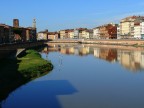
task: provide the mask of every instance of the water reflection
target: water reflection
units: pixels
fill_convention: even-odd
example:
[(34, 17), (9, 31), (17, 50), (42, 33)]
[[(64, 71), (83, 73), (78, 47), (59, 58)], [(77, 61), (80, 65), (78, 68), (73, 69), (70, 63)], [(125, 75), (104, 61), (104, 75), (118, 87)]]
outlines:
[(112, 49), (100, 48), (94, 48), (94, 56), (98, 58), (103, 59), (110, 62), (114, 62), (117, 61), (117, 50), (116, 49)]
[(109, 62), (117, 62), (119, 63), (125, 68), (132, 71), (136, 71), (143, 70), (144, 68), (144, 49), (142, 48), (137, 48), (119, 47), (121, 48), (116, 47), (112, 47), (104, 46), (106, 47), (94, 45), (90, 45), (72, 44), (48, 44), (48, 46), (42, 51), (48, 54), (50, 52), (57, 52), (57, 51), (61, 53), (62, 54), (72, 55), (85, 56), (90, 54), (94, 55), (94, 57), (105, 60)]
[(140, 70), (144, 69), (144, 61), (143, 63), (144, 59), (144, 51), (130, 51), (122, 50), (118, 50), (118, 60), (120, 64), (126, 68), (131, 70), (134, 71)]

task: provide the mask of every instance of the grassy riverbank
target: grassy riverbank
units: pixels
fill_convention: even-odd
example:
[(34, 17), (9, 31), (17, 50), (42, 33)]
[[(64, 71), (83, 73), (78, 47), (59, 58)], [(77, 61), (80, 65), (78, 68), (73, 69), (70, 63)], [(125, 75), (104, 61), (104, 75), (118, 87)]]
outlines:
[(31, 50), (26, 50), (21, 57), (14, 59), (5, 59), (0, 61), (0, 101), (7, 97), (9, 93), (13, 91), (15, 89), (23, 84), (24, 84), (34, 79), (44, 75), (51, 71), (53, 69), (53, 65), (51, 64), (52, 63), (41, 58), (41, 56), (37, 51)]
[(49, 71), (51, 71), (53, 67), (53, 66), (50, 61), (49, 63), (48, 61), (41, 58), (40, 54), (33, 50), (29, 50), (25, 52), (25, 56), (24, 56), (20, 58), (17, 59), (22, 62), (18, 63), (19, 65), (18, 71), (26, 78), (28, 79), (32, 79), (36, 77), (40, 74), (40, 75), (45, 74)]

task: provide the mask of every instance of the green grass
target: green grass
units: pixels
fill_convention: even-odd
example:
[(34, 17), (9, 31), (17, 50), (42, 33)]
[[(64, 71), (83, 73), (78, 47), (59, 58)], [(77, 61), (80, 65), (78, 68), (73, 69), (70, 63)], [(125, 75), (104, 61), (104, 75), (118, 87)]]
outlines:
[(46, 73), (52, 70), (53, 68), (53, 66), (50, 61), (45, 60), (41, 58), (41, 56), (37, 51), (33, 50), (27, 50), (26, 52), (26, 56), (19, 58), (17, 59), (21, 61), (19, 64), (19, 66), (18, 70), (23, 76), (29, 78), (27, 79), (32, 78), (33, 80), (33, 77), (37, 77), (37, 75)]
[(11, 92), (21, 85), (26, 83), (34, 79), (42, 76), (49, 73), (53, 68), (53, 66), (50, 61), (45, 60), (41, 58), (41, 56), (37, 51), (33, 50), (27, 50), (21, 57), (14, 59), (8, 59), (0, 60), (0, 101), (6, 98), (10, 92)]

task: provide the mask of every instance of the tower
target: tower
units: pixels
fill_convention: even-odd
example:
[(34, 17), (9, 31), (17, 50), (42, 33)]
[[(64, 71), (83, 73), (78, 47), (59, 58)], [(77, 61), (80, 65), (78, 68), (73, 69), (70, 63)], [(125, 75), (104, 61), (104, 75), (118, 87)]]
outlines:
[(17, 19), (13, 19), (13, 27), (19, 27), (19, 20)]
[(33, 19), (33, 26), (31, 27), (36, 28), (36, 19)]

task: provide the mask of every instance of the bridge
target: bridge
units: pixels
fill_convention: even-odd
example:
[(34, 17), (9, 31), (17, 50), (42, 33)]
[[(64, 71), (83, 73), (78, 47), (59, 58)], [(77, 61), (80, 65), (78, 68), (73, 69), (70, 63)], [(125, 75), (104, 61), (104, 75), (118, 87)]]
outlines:
[(40, 46), (44, 45), (45, 42), (44, 41), (41, 41), (37, 42), (33, 42), (19, 43), (8, 44), (4, 44), (0, 45), (0, 59), (12, 56), (15, 56), (16, 57), (26, 49), (29, 48)]
[(17, 49), (16, 56), (16, 57), (24, 51), (25, 51), (25, 48), (21, 48), (23, 49)]

